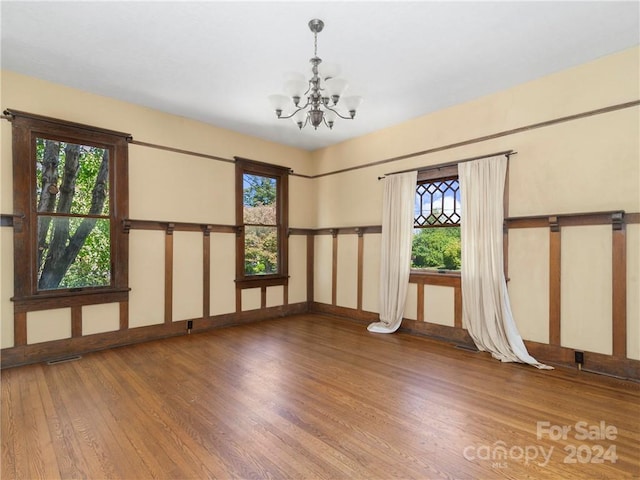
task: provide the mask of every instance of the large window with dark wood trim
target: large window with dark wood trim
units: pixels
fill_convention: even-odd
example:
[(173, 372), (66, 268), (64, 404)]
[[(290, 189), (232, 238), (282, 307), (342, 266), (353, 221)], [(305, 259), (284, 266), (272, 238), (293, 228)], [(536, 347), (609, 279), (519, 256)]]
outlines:
[(414, 234), (412, 244), (412, 269), (423, 271), (459, 271), (461, 267), (461, 247), (460, 224), (462, 215), (457, 166), (448, 167), (430, 171), (419, 172), (415, 199), (414, 222)]
[(116, 301), (123, 299), (117, 294), (127, 292), (127, 248), (122, 223), (127, 214), (127, 139), (129, 135), (21, 112), (7, 111), (12, 117), (13, 131), (15, 275), (15, 290), (14, 301), (28, 304), (46, 299), (51, 307), (67, 305), (70, 297), (85, 297), (78, 303), (92, 303)]
[(288, 227), (288, 175), (290, 169), (236, 157), (236, 218), (239, 229), (237, 247), (237, 282), (242, 286), (255, 286), (269, 284), (282, 284), (287, 282), (287, 249), (286, 234)]

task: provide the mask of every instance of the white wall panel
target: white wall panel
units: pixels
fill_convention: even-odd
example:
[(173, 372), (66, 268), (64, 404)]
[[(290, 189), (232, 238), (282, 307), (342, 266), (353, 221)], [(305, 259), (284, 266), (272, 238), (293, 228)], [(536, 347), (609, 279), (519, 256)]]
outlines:
[(32, 344), (62, 339), (71, 338), (71, 308), (61, 308), (61, 309), (27, 312), (27, 344)]
[(357, 307), (358, 252), (358, 236), (350, 234), (348, 235), (338, 235), (338, 259), (337, 280), (336, 303), (338, 306), (356, 309)]
[(235, 247), (236, 237), (234, 234), (222, 233), (211, 233), (210, 238), (210, 257), (211, 261), (210, 272), (210, 315), (216, 315), (235, 312)]
[(509, 278), (508, 289), (513, 315), (520, 334), (523, 339), (544, 343), (548, 343), (549, 339), (549, 228), (524, 228), (509, 230)]
[(566, 347), (606, 354), (612, 354), (612, 269), (611, 264), (612, 254), (611, 225), (597, 226), (569, 227), (562, 228), (561, 273), (561, 345)]
[(363, 269), (363, 310), (371, 312), (379, 312), (380, 259), (381, 234), (366, 234), (364, 237), (364, 252), (363, 256), (364, 260)]
[(202, 317), (203, 311), (203, 234), (199, 232), (179, 232), (174, 232), (173, 275), (173, 321), (189, 319)]
[(130, 230), (129, 237), (130, 260), (129, 265), (129, 285), (131, 289), (129, 297), (129, 327), (138, 327), (164, 323), (164, 290), (165, 268), (165, 231)]
[(314, 300), (320, 303), (331, 304), (332, 296), (332, 245), (333, 239), (331, 235), (315, 235), (314, 260)]
[(455, 311), (454, 288), (446, 286), (425, 285), (424, 298), (424, 320), (429, 323), (444, 325), (453, 327), (455, 319)]
[(120, 303), (110, 303), (108, 304), (82, 306), (82, 335), (88, 335), (119, 330), (120, 324)]
[(302, 235), (293, 235), (289, 237), (289, 271), (288, 300), (290, 304), (298, 303), (307, 301), (307, 237)]

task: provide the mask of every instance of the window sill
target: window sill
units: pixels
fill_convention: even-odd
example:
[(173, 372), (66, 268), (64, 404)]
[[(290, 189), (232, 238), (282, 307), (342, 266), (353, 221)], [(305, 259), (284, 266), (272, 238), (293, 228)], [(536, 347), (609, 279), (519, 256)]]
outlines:
[(461, 272), (457, 271), (417, 270), (411, 270), (409, 281), (411, 283), (437, 285), (459, 287), (461, 284)]
[(256, 288), (268, 286), (288, 285), (288, 281), (289, 277), (282, 275), (257, 275), (250, 277), (245, 277), (235, 280), (237, 287), (241, 289)]

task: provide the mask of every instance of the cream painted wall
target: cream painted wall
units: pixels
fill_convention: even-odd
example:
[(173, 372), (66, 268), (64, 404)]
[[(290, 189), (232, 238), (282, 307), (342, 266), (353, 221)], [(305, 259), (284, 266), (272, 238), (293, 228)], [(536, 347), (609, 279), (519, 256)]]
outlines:
[(131, 230), (129, 234), (129, 244), (130, 252), (135, 252), (135, 255), (130, 255), (129, 270), (129, 285), (131, 289), (129, 300), (129, 324), (131, 328), (164, 323), (164, 316), (165, 242), (165, 232), (159, 231)]
[(424, 318), (426, 322), (454, 327), (455, 318), (454, 299), (454, 288), (445, 286), (424, 285)]
[(267, 287), (266, 292), (266, 307), (271, 307), (283, 305), (284, 301), (284, 286), (273, 286), (271, 287)]
[[(13, 305), (10, 299), (13, 294), (13, 231), (8, 228), (0, 228), (0, 348), (5, 348), (13, 345), (14, 330), (13, 325)], [(0, 213), (13, 213), (12, 185), (12, 169), (11, 142), (6, 140), (11, 138), (11, 125), (5, 121), (0, 121)], [(0, 75), (0, 101), (5, 101), (2, 92), (2, 80)]]
[(198, 232), (182, 232), (174, 231), (173, 250), (173, 298), (172, 302), (173, 312), (172, 321), (200, 318), (203, 314), (203, 235)]
[[(129, 133), (138, 141), (211, 155), (231, 160), (237, 156), (289, 167), (301, 175), (313, 174), (308, 152), (250, 137), (202, 123), (2, 70), (0, 89), (3, 107)], [(232, 163), (132, 144), (129, 149), (130, 218), (176, 222), (190, 222), (235, 225), (234, 168)], [(130, 327), (164, 323), (164, 233), (131, 230), (130, 235)], [(174, 283), (173, 320), (202, 316), (202, 234), (174, 232)], [(211, 314), (235, 312), (235, 256), (228, 253), (235, 250), (235, 235), (212, 233)], [(13, 293), (11, 229), (2, 228), (0, 239), (0, 260), (2, 267), (0, 291), (0, 328), (2, 348), (13, 346), (13, 306), (10, 300)], [(302, 177), (292, 177), (290, 190), (291, 226), (309, 227), (315, 224), (316, 197), (313, 182)], [(0, 181), (0, 214), (12, 213), (11, 125), (5, 121), (0, 123), (1, 144)], [(70, 325), (57, 310), (49, 315), (45, 310), (29, 315), (30, 342), (70, 336)], [(106, 307), (85, 310), (89, 316), (85, 325), (89, 332), (105, 331), (113, 327), (113, 311)], [(257, 304), (249, 292), (242, 304), (248, 308), (260, 308), (259, 295)], [(269, 304), (282, 304), (284, 295), (269, 291)]]
[[(235, 170), (233, 164), (213, 161), (209, 159), (144, 147), (132, 145), (129, 147), (130, 157), (129, 167), (130, 189), (130, 217), (134, 219), (157, 220), (171, 220), (177, 222), (186, 222), (235, 225), (235, 198), (234, 194)], [(144, 185), (146, 188), (133, 188), (137, 185)]]
[[(544, 215), (614, 210), (640, 212), (640, 110), (637, 106), (546, 126), (463, 146), (334, 175), (321, 176), (317, 181), (319, 227), (359, 226), (381, 224), (382, 181), (376, 179), (384, 173), (429, 166), (511, 149), (519, 152), (511, 157), (509, 168), (509, 216)], [(438, 112), (313, 153), (318, 173), (325, 173), (423, 151), (640, 99), (640, 48), (633, 48), (516, 87)], [(611, 291), (610, 254), (592, 261), (589, 252), (574, 249), (566, 254), (563, 244), (563, 345), (602, 353), (611, 352)], [(510, 274), (511, 279), (512, 307), (523, 339), (548, 342), (548, 229), (544, 232), (510, 230)], [(640, 323), (637, 312), (640, 293), (637, 276), (629, 279), (628, 318), (629, 353), (638, 359)], [(611, 252), (611, 227), (607, 227), (608, 237), (596, 228), (587, 233), (566, 229), (570, 244), (582, 249), (585, 245)], [(378, 271), (379, 248), (367, 248), (368, 235), (365, 241), (365, 272)], [(363, 298), (365, 309), (374, 303), (379, 287), (365, 275)], [(331, 262), (317, 261), (316, 281), (330, 276)], [(405, 316), (415, 320), (416, 295), (410, 290)], [(431, 306), (437, 311), (450, 308), (450, 299), (433, 298)], [(628, 234), (628, 251), (640, 251), (638, 234)], [(338, 286), (352, 280), (338, 271)], [(582, 301), (582, 288), (590, 298), (588, 309)], [(629, 254), (629, 272), (638, 260)], [(594, 270), (585, 270), (585, 263), (593, 263)]]
[(371, 312), (379, 312), (379, 306), (380, 267), (380, 256), (381, 234), (369, 234), (364, 236), (363, 254), (363, 258), (367, 260), (363, 264), (363, 310)]
[(0, 299), (0, 348), (6, 348), (12, 346), (14, 342), (13, 304), (10, 300), (13, 293), (13, 233), (11, 229), (7, 228), (0, 228), (0, 292), (2, 296)]
[[(633, 100), (640, 98), (640, 48), (635, 48), (494, 94), (331, 147), (310, 153), (261, 140), (168, 114), (4, 71), (0, 77), (1, 106), (130, 133), (136, 140), (228, 158), (239, 156), (291, 167), (297, 174), (314, 175), (404, 155)], [(567, 213), (617, 209), (640, 213), (640, 125), (637, 107), (526, 131), (474, 144), (317, 179), (290, 177), (290, 226), (313, 228), (374, 225), (380, 224), (383, 181), (376, 180), (383, 173), (426, 166), (509, 149), (519, 151), (510, 160), (509, 207), (511, 216)], [(233, 224), (233, 166), (224, 162), (130, 145), (130, 217), (144, 219)], [(610, 332), (606, 330), (604, 314), (610, 311), (610, 275), (605, 264), (595, 259), (594, 268), (603, 278), (591, 279), (581, 264), (591, 259), (584, 248), (606, 248), (605, 232), (594, 228), (594, 234), (570, 229), (563, 249), (563, 308), (567, 309), (563, 324), (563, 345), (606, 353), (610, 350)], [(514, 232), (510, 253), (512, 304), (523, 338), (545, 342), (545, 280), (532, 258), (545, 258), (548, 246), (536, 232)], [(164, 232), (130, 232), (130, 326), (163, 323)], [(234, 235), (211, 234), (211, 314), (235, 312), (235, 308)], [(636, 225), (628, 227), (628, 346), (631, 357), (640, 359), (639, 268), (640, 234)], [(9, 228), (0, 229), (0, 303), (2, 347), (13, 344), (12, 274), (12, 248)], [(332, 237), (324, 235), (315, 237), (315, 301), (331, 304)], [(363, 309), (376, 312), (378, 307), (379, 235), (365, 235)], [(29, 313), (30, 342), (70, 336), (70, 319), (67, 311)], [(0, 213), (12, 213), (10, 124), (0, 121)], [(339, 239), (338, 292), (355, 292), (354, 259), (343, 253), (353, 251), (351, 239)], [(425, 300), (426, 321), (449, 317), (451, 294), (433, 291)], [(202, 237), (196, 242), (178, 240), (176, 259), (191, 264), (190, 252), (202, 251)], [(304, 275), (300, 261), (306, 262), (306, 247), (293, 242), (290, 268), (295, 278)], [(177, 291), (189, 292), (201, 284), (201, 275), (178, 271)], [(111, 328), (112, 311), (91, 310), (91, 329)], [(260, 307), (260, 289), (242, 291), (242, 309), (248, 310)], [(406, 317), (415, 319), (417, 298), (414, 285), (409, 292)], [(594, 309), (580, 307), (581, 290), (588, 291), (596, 303)], [(175, 317), (192, 315), (191, 306), (176, 304)], [(290, 288), (290, 303), (305, 290)], [(268, 302), (277, 303), (278, 293), (269, 291)], [(340, 294), (339, 305), (354, 303)], [(577, 247), (565, 256), (566, 244)], [(429, 311), (440, 312), (430, 319)]]
[(242, 311), (252, 310), (259, 309), (261, 304), (261, 292), (260, 288), (251, 288), (242, 290), (242, 299), (241, 301)]
[(290, 276), (288, 290), (288, 303), (293, 304), (307, 301), (307, 240), (305, 236), (293, 235), (289, 237), (289, 274)]
[(331, 304), (332, 296), (332, 250), (333, 238), (329, 235), (315, 235), (314, 252), (314, 301), (321, 303)]
[(61, 309), (38, 311), (27, 313), (27, 344), (32, 344), (55, 340), (65, 339), (71, 337), (71, 308), (61, 308)]
[(508, 273), (509, 277), (508, 288), (514, 319), (522, 337), (536, 342), (549, 343), (549, 228), (527, 228), (525, 229), (512, 229), (509, 233)]
[(357, 307), (357, 292), (358, 240), (357, 235), (350, 234), (348, 235), (338, 235), (337, 276), (339, 280), (336, 287), (336, 304), (339, 306), (356, 309)]
[(407, 292), (405, 302), (404, 318), (413, 320), (417, 320), (418, 316), (417, 297), (417, 291), (418, 285), (416, 284), (410, 283)]
[(290, 227), (301, 228), (316, 228), (317, 207), (318, 203), (316, 184), (315, 180), (293, 176), (289, 176), (289, 193), (290, 199), (295, 200), (289, 202), (289, 223)]
[(611, 226), (585, 226), (585, 227), (562, 228), (561, 289), (561, 345), (576, 349), (583, 349), (605, 354), (612, 354), (612, 325), (611, 320), (612, 298), (612, 265)]
[(119, 304), (115, 303), (109, 304), (82, 306), (82, 335), (88, 335), (113, 331), (118, 331), (120, 323), (120, 311)]
[(210, 237), (211, 241), (210, 250), (211, 265), (210, 270), (210, 315), (216, 315), (235, 312), (235, 243), (236, 239), (234, 235), (223, 233), (212, 233)]
[(628, 256), (627, 268), (627, 357), (640, 360), (640, 257), (640, 225), (627, 225), (627, 258)]

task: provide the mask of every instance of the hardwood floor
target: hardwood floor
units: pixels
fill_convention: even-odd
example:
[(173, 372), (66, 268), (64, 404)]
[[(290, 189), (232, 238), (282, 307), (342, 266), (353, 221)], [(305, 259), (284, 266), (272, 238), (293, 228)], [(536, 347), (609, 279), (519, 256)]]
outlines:
[[(1, 479), (109, 478), (128, 479), (248, 478), (367, 479), (412, 478), (420, 479), (635, 478), (640, 477), (640, 384), (564, 369), (543, 372), (524, 365), (502, 364), (486, 354), (469, 352), (447, 344), (405, 334), (377, 335), (368, 333), (362, 325), (320, 315), (301, 315), (88, 354), (80, 360), (52, 365), (34, 365), (2, 370)], [(566, 438), (553, 437), (564, 428)]]

